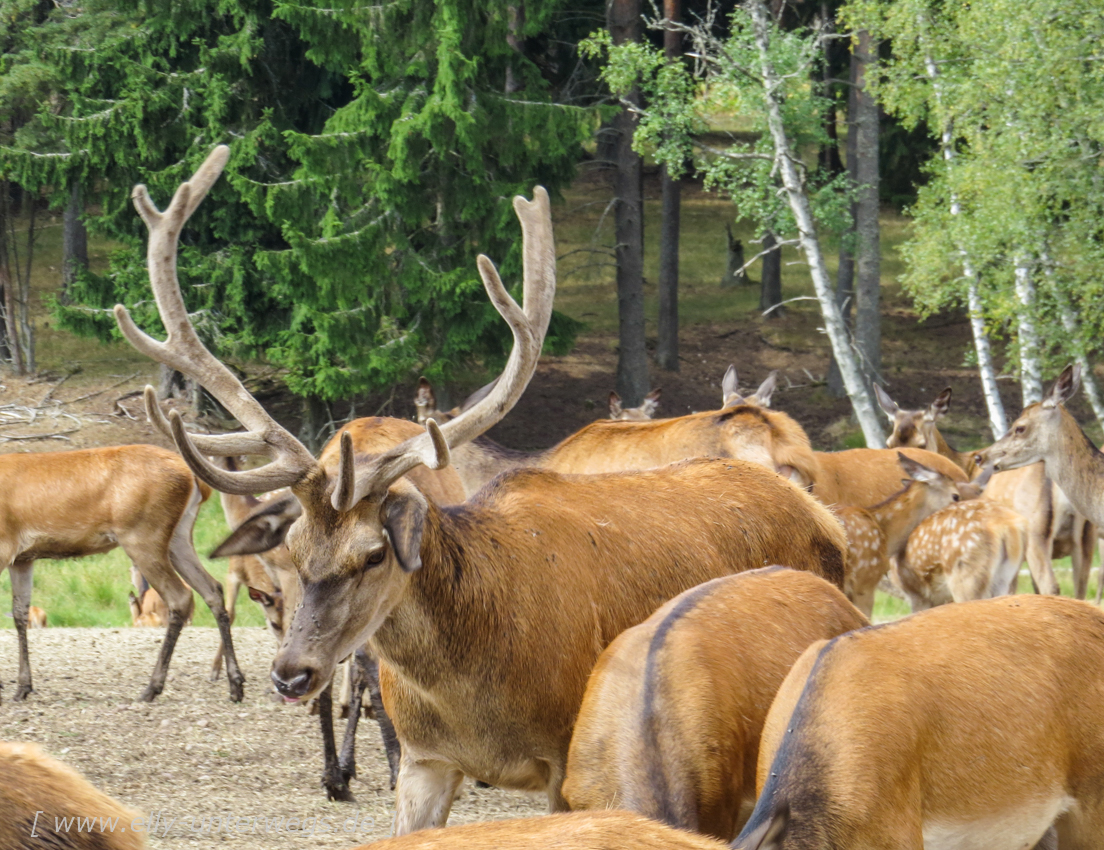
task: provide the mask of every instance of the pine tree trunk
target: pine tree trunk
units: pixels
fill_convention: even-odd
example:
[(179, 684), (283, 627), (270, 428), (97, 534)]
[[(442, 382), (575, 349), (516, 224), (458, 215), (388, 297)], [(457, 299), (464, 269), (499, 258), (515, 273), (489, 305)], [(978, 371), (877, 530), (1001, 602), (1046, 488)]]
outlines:
[(782, 302), (781, 279), (781, 249), (774, 234), (768, 231), (764, 234), (762, 243), (765, 253), (762, 258), (760, 300), (759, 307), (761, 315), (766, 313), (766, 318), (771, 319), (781, 318), (784, 314), (786, 308), (779, 306)]
[(3, 295), (3, 317), (5, 328), (5, 334), (12, 370), (17, 375), (25, 374), (20, 336), (17, 307), (17, 283), (11, 269), (10, 235), (13, 231), (11, 224), (12, 207), (11, 202), (11, 185), (9, 181), (0, 181), (0, 291)]
[(1029, 258), (1021, 254), (1015, 261), (1015, 290), (1018, 302), (1017, 317), (1023, 403), (1024, 407), (1042, 400), (1042, 371), (1039, 357), (1040, 342), (1035, 321), (1036, 298)]
[[(511, 49), (518, 55), (523, 55), (523, 39), (521, 34), (524, 28), (525, 16), (524, 6), (520, 1), (507, 6), (507, 33), (506, 40)], [(512, 94), (518, 91), (522, 86), (515, 71), (513, 61), (509, 62), (506, 71), (506, 77), (504, 89), (506, 94)]]
[[(619, 355), (616, 382), (616, 390), (627, 407), (640, 405), (649, 389), (649, 378), (645, 339), (645, 321), (643, 287), (643, 214), (642, 159), (631, 147), (637, 123), (635, 114), (626, 107), (615, 117), (614, 128), (617, 132), (615, 191), (616, 196), (615, 219), (618, 306), (619, 310)], [(642, 25), (640, 0), (610, 0), (607, 9), (609, 31), (615, 45), (639, 40)], [(639, 105), (640, 99), (639, 90), (634, 90), (627, 99)]]
[(881, 372), (880, 259), (879, 204), (879, 108), (867, 87), (868, 73), (873, 70), (877, 60), (876, 52), (872, 52), (871, 37), (867, 31), (859, 31), (856, 52), (856, 119), (854, 123), (856, 162), (855, 175), (857, 187), (855, 210), (855, 226), (856, 230), (854, 339), (868, 387), (878, 380)]
[(730, 224), (725, 225), (727, 245), (726, 262), (726, 270), (720, 284), (722, 289), (744, 285), (748, 285), (750, 281), (744, 268), (746, 261), (742, 240), (734, 238)]
[(299, 439), (313, 454), (318, 455), (325, 444), (335, 431), (329, 408), (325, 401), (317, 396), (307, 396), (302, 399), (302, 409), (303, 417), (299, 435)]
[(63, 272), (61, 298), (64, 303), (68, 303), (71, 286), (81, 271), (87, 269), (89, 264), (88, 255), (87, 231), (81, 218), (83, 207), (81, 188), (79, 183), (75, 179), (70, 190), (70, 197), (64, 214), (63, 225)]
[(763, 78), (764, 94), (769, 130), (774, 144), (776, 161), (790, 207), (797, 225), (801, 245), (806, 256), (829, 338), (854, 410), (868, 447), (884, 447), (885, 439), (881, 424), (855, 356), (837, 303), (817, 237), (816, 226), (808, 196), (796, 165), (797, 157), (786, 134), (779, 91), (782, 82), (768, 54), (770, 31), (767, 8), (761, 0), (748, 0), (746, 6), (752, 19), (759, 56), (759, 68)]
[[(659, 251), (658, 314), (656, 361), (660, 368), (675, 372), (679, 371), (679, 329), (678, 306), (681, 181), (671, 178), (665, 165), (661, 171), (662, 200), (661, 205), (661, 227)], [(681, 34), (672, 28), (664, 31), (665, 60), (669, 63), (681, 61)], [(680, 21), (680, 0), (664, 0), (664, 18), (673, 22)]]

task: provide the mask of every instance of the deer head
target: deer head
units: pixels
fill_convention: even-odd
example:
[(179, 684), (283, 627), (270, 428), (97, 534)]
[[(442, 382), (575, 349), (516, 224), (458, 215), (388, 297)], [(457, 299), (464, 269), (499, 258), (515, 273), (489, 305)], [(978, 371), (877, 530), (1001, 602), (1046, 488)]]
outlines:
[(950, 387), (943, 390), (928, 408), (917, 410), (902, 410), (890, 397), (880, 385), (875, 384), (875, 392), (879, 405), (888, 418), (893, 430), (887, 440), (887, 448), (911, 447), (936, 451), (937, 441), (934, 435), (937, 420), (948, 412), (952, 391)]
[(753, 395), (743, 397), (738, 390), (738, 374), (734, 365), (730, 365), (727, 370), (722, 380), (722, 409), (743, 404), (749, 404), (767, 408), (771, 407), (771, 398), (777, 386), (777, 379), (779, 370), (773, 370), (762, 383)]
[[(187, 316), (176, 275), (177, 244), (182, 227), (225, 167), (230, 149), (219, 145), (189, 181), (181, 185), (164, 213), (155, 209), (144, 186), (134, 189), (133, 200), (150, 233), (148, 263), (152, 288), (168, 338), (160, 343), (138, 329), (122, 304), (114, 308), (120, 330), (138, 350), (200, 383), (246, 427), (243, 433), (213, 436), (189, 434), (175, 410), (166, 421), (149, 386), (146, 390), (147, 413), (158, 426), (169, 431), (195, 476), (224, 493), (250, 494), (288, 487), (302, 510), (287, 531), (286, 542), (299, 577), (301, 598), (273, 666), (272, 678), (281, 694), (292, 700), (314, 696), (331, 678), (336, 663), (364, 644), (387, 617), (418, 568), (428, 501), (402, 476), (421, 465), (438, 470), (449, 463), (449, 448), (471, 440), (498, 422), (517, 402), (534, 372), (550, 317), (555, 288), (555, 260), (549, 200), (544, 188), (536, 187), (533, 201), (515, 197), (514, 208), (523, 228), (524, 310), (509, 296), (491, 260), (480, 254), (476, 265), (491, 301), (510, 327), (515, 343), (502, 373), (481, 399), (442, 426), (428, 418), (423, 433), (377, 455), (360, 457), (347, 430), (330, 443), (317, 461), (293, 435), (274, 420), (221, 362), (202, 345)], [(265, 455), (271, 463), (251, 470), (231, 471), (218, 468), (204, 456)]]
[(653, 419), (657, 410), (662, 390), (658, 388), (646, 394), (641, 405), (634, 408), (624, 408), (620, 396), (615, 392), (610, 391), (609, 400), (609, 412), (611, 420), (626, 421), (641, 421)]
[(1080, 388), (1081, 370), (1080, 365), (1072, 364), (1065, 368), (1042, 401), (1027, 406), (1002, 438), (988, 448), (976, 454), (975, 459), (978, 464), (992, 465), (997, 471), (1018, 468), (1052, 457), (1059, 448), (1063, 430), (1074, 428), (1080, 430), (1063, 406)]

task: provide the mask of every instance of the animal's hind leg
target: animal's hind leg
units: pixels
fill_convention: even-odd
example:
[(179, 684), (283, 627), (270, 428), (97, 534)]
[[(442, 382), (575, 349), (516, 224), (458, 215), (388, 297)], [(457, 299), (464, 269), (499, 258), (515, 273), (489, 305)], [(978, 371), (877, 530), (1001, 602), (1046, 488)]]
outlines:
[(347, 779), (343, 777), (338, 762), (333, 725), (332, 702), (332, 679), (319, 694), (317, 699), (318, 711), (323, 742), (324, 760), (324, 767), (322, 784), (329, 800), (345, 802), (355, 802), (355, 798), (348, 789)]
[(346, 673), (347, 686), (349, 691), (348, 702), (343, 708), (342, 716), (347, 720), (345, 733), (338, 760), (340, 772), (345, 782), (356, 777), (355, 748), (356, 733), (360, 718), (363, 695), (368, 683), (368, 672), (366, 668), (366, 657), (361, 656), (362, 650), (355, 653), (353, 657), (347, 660)]
[(27, 623), (33, 583), (33, 561), (18, 561), (10, 566), (12, 590), (12, 613), (18, 637), (19, 651), (19, 663), (18, 686), (14, 697), (14, 701), (22, 701), (33, 691), (27, 636)]
[(380, 671), (378, 659), (362, 649), (357, 652), (358, 659), (363, 653), (370, 702), (379, 727), (390, 769), (390, 784), (393, 791), (396, 786), (401, 760), (402, 749), (393, 724), (384, 706), (380, 681)]
[(180, 576), (198, 592), (210, 609), (218, 626), (224, 652), (231, 699), (239, 703), (244, 697), (244, 677), (238, 665), (232, 642), (229, 616), (224, 605), (222, 586), (202, 567), (192, 542), (192, 530), (200, 502), (200, 494), (198, 488), (193, 487), (192, 496), (188, 506), (173, 532), (169, 548), (169, 554), (172, 565)]
[[(225, 604), (231, 627), (234, 622), (236, 614), (236, 602), (242, 582), (238, 563), (236, 558), (231, 558), (231, 565), (228, 571), (225, 589)], [(209, 676), (209, 681), (214, 682), (219, 678), (222, 669), (224, 656), (224, 648), (221, 640), (212, 663), (212, 667)]]

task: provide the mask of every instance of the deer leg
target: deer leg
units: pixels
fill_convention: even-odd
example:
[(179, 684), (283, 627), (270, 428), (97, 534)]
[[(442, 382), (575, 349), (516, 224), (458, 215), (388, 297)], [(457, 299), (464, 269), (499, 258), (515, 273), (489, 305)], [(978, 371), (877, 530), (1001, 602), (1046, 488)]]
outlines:
[(345, 719), (349, 718), (350, 707), (352, 700), (352, 692), (354, 688), (353, 680), (354, 672), (354, 664), (352, 656), (340, 664), (342, 675), (342, 685), (340, 689), (339, 703), (340, 707), (340, 718)]
[(202, 566), (192, 544), (192, 530), (200, 502), (200, 491), (194, 487), (191, 501), (173, 532), (169, 550), (170, 561), (179, 575), (200, 594), (214, 616), (217, 623), (224, 652), (231, 700), (239, 703), (244, 697), (244, 677), (238, 665), (232, 642), (229, 616), (224, 605), (222, 587)]
[(12, 590), (12, 614), (18, 638), (19, 650), (19, 663), (18, 686), (13, 699), (18, 702), (23, 700), (33, 691), (27, 636), (27, 623), (33, 583), (33, 561), (18, 561), (10, 566)]
[(381, 738), (383, 742), (390, 770), (390, 786), (393, 791), (396, 787), (401, 761), (401, 753), (402, 749), (393, 724), (384, 706), (381, 691), (378, 660), (364, 649), (358, 651), (357, 656), (363, 655), (370, 702), (380, 729)]
[(1039, 534), (1037, 530), (1030, 530), (1028, 536), (1027, 559), (1029, 569), (1036, 592), (1041, 594), (1056, 595), (1060, 592), (1056, 578), (1051, 565), (1052, 540), (1047, 536)]
[(330, 801), (355, 802), (355, 798), (349, 790), (347, 780), (342, 775), (337, 756), (333, 724), (332, 701), (332, 679), (319, 694), (317, 699), (324, 754), (324, 767), (322, 784)]
[(1059, 844), (1057, 830), (1055, 826), (1051, 826), (1035, 846), (1032, 850), (1058, 850)]
[[(237, 599), (242, 582), (241, 577), (235, 568), (236, 564), (232, 561), (231, 566), (228, 572), (225, 588), (225, 606), (231, 627), (235, 621)], [(219, 678), (222, 670), (224, 655), (224, 647), (220, 636), (220, 642), (212, 663), (212, 667), (209, 676), (209, 681), (214, 682)]]
[(347, 720), (346, 729), (339, 757), (339, 765), (342, 777), (347, 781), (356, 776), (355, 753), (355, 739), (360, 716), (364, 691), (368, 683), (368, 673), (365, 659), (360, 656), (362, 651), (358, 651), (354, 656), (347, 660), (347, 681), (349, 689), (349, 700), (343, 715)]
[(439, 760), (413, 758), (408, 750), (404, 752), (400, 766), (396, 792), (396, 807), (394, 835), (401, 836), (421, 829), (442, 827), (446, 824), (453, 802), (463, 780), (464, 774), (455, 766)]

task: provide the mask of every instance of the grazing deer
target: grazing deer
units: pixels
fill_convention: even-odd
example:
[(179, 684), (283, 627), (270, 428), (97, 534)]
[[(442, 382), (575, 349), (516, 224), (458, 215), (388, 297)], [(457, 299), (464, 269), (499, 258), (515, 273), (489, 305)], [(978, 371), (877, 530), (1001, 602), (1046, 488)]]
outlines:
[(624, 808), (679, 828), (732, 840), (755, 803), (755, 773), (760, 735), (770, 703), (793, 663), (809, 644), (870, 624), (834, 586), (808, 573), (772, 567), (712, 580), (686, 591), (659, 608), (648, 620), (623, 632), (601, 655), (590, 676), (571, 741), (563, 795), (573, 810)]
[[(907, 478), (902, 481), (904, 488), (884, 501), (869, 508), (838, 506), (833, 511), (846, 531), (850, 548), (848, 576), (844, 586), (846, 595), (866, 617), (871, 617), (874, 605), (875, 591), (881, 579), (889, 572), (891, 559), (897, 560), (901, 557), (913, 531), (923, 520), (963, 498), (962, 490), (972, 485), (962, 484), (911, 459), (898, 451), (898, 461)], [(967, 493), (972, 496), (980, 491), (972, 490)]]
[(828, 848), (984, 848), (994, 850), (1053, 847), (1071, 850), (1098, 848), (1104, 831), (1104, 730), (1099, 719), (1104, 710), (1104, 614), (1085, 602), (1053, 596), (1016, 596), (941, 607), (809, 647), (790, 671), (771, 707), (761, 741), (757, 782), (761, 793), (750, 820), (732, 846), (738, 850), (824, 850)]
[(48, 756), (36, 744), (0, 742), (0, 849), (45, 848), (52, 850), (143, 850), (146, 846), (142, 831), (129, 828), (140, 813), (125, 807), (97, 789), (70, 767)]
[(661, 395), (661, 387), (648, 393), (640, 406), (631, 408), (623, 408), (620, 396), (615, 392), (609, 393), (609, 419), (617, 421), (641, 421), (653, 419), (659, 405), (659, 399)]
[(943, 604), (995, 597), (1014, 591), (1020, 567), (1026, 557), (1028, 522), (1021, 514), (1003, 505), (985, 499), (953, 505), (931, 516), (917, 527), (910, 538), (903, 557), (898, 560), (896, 582), (905, 593), (914, 612)]
[(132, 619), (132, 625), (136, 627), (165, 627), (168, 623), (168, 608), (158, 593), (151, 587), (147, 587), (140, 598), (133, 591), (129, 591), (129, 603)]
[[(151, 282), (168, 339), (159, 343), (139, 330), (121, 304), (114, 309), (121, 331), (138, 350), (198, 381), (249, 430), (217, 437), (189, 435), (176, 411), (169, 421), (179, 450), (200, 478), (225, 493), (255, 493), (289, 486), (303, 509), (285, 538), (298, 571), (302, 595), (271, 672), (278, 690), (289, 700), (308, 700), (328, 686), (337, 663), (370, 641), (379, 658), (382, 695), (402, 745), (395, 830), (398, 834), (444, 824), (464, 774), (500, 787), (546, 792), (553, 811), (565, 808), (561, 790), (570, 733), (590, 670), (604, 646), (674, 595), (704, 580), (776, 562), (816, 572), (842, 585), (847, 542), (837, 521), (808, 494), (755, 463), (701, 459), (643, 473), (572, 477), (541, 470), (518, 470), (502, 476), (465, 504), (442, 507), (402, 477), (422, 466), (437, 470), (449, 464), (450, 450), (491, 428), (516, 403), (536, 367), (554, 296), (555, 257), (548, 195), (539, 186), (532, 203), (516, 197), (513, 205), (522, 225), (524, 309), (511, 299), (490, 260), (481, 256), (477, 264), (488, 295), (513, 332), (514, 344), (502, 374), (482, 399), (443, 426), (430, 419), (424, 432), (376, 455), (358, 455), (350, 430), (341, 431), (318, 461), (247, 392), (239, 380), (202, 345), (188, 318), (174, 270), (179, 231), (225, 165), (229, 149), (218, 147), (162, 213), (154, 208), (144, 187), (135, 189), (134, 200), (151, 234), (148, 255)], [(205, 455), (266, 454), (273, 462), (256, 470), (232, 472), (217, 468)]]
[[(1074, 509), (1063, 490), (1046, 476), (1042, 463), (1022, 469), (995, 474), (985, 489), (985, 498), (1015, 510), (1028, 519), (1028, 546), (1026, 555), (1030, 572), (1037, 589), (1045, 593), (1059, 593), (1050, 559), (1071, 556), (1076, 596), (1083, 599), (1086, 593), (1097, 529)], [(888, 446), (912, 446), (934, 450), (956, 463), (972, 478), (982, 470), (970, 453), (959, 452), (948, 446), (936, 424), (948, 411), (952, 392), (951, 388), (945, 388), (925, 410), (902, 410), (881, 387), (876, 386), (876, 394), (880, 405), (892, 424), (893, 431), (887, 441)]]
[(200, 503), (210, 494), (206, 485), (200, 485), (178, 454), (153, 446), (129, 445), (82, 450), (0, 455), (0, 570), (10, 569), (13, 595), (12, 610), (19, 641), (19, 679), (14, 699), (22, 700), (33, 690), (26, 633), (34, 560), (66, 558), (102, 553), (120, 546), (169, 607), (168, 627), (151, 680), (140, 699), (151, 702), (162, 691), (173, 649), (193, 606), (191, 587), (197, 590), (213, 613), (226, 646), (231, 700), (242, 700), (244, 678), (233, 655), (229, 619), (223, 604), (221, 586), (205, 571), (192, 545), (192, 530)]
[(353, 849), (358, 850), (502, 850), (726, 850), (726, 845), (706, 837), (670, 827), (633, 813), (613, 810), (598, 812), (575, 812), (527, 818), (480, 822), (382, 840)]

